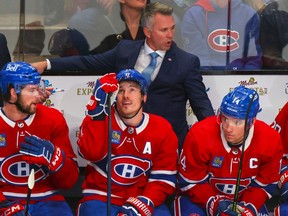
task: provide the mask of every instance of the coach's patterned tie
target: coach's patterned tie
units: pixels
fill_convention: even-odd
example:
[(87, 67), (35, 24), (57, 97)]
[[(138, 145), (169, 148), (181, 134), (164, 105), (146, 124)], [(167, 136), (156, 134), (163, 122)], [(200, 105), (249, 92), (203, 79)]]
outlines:
[(144, 76), (148, 83), (149, 86), (151, 82), (151, 76), (156, 67), (157, 63), (157, 58), (159, 55), (155, 52), (153, 52), (149, 54), (151, 57), (151, 59), (149, 65), (143, 70), (142, 75)]

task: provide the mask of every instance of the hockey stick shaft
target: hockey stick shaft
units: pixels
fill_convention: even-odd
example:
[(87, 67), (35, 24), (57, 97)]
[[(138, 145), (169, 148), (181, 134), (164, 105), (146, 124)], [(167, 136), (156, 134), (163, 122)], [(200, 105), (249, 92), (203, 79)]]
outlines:
[(243, 162), (244, 156), (245, 146), (246, 140), (248, 136), (249, 130), (247, 123), (248, 123), (248, 119), (250, 111), (252, 104), (253, 101), (257, 93), (255, 92), (249, 102), (248, 107), (246, 112), (244, 128), (244, 136), (241, 153), (239, 164), (239, 166), (237, 178), (236, 184), (234, 197), (232, 210), (233, 210), (235, 213), (237, 208), (237, 204), (239, 193), (239, 189), (241, 177), (242, 171)]
[(33, 188), (35, 183), (35, 178), (34, 169), (32, 169), (28, 178), (28, 190), (27, 194), (26, 203), (25, 216), (26, 216), (30, 215), (28, 213), (29, 209), (29, 205), (32, 191)]
[(107, 163), (107, 216), (110, 216), (111, 214), (111, 160), (112, 148), (111, 144), (112, 134), (112, 124), (111, 107), (111, 99), (112, 93), (108, 93), (108, 146)]

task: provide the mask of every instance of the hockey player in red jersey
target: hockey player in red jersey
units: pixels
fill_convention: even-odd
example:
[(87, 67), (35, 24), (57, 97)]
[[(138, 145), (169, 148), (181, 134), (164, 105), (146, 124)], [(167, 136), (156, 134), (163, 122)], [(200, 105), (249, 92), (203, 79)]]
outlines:
[(72, 216), (73, 214), (69, 206), (65, 201), (64, 197), (57, 191), (60, 189), (68, 189), (72, 187), (78, 178), (78, 168), (75, 154), (74, 153), (68, 135), (68, 127), (62, 113), (55, 109), (44, 106), (40, 103), (43, 95), (39, 86), (41, 77), (37, 70), (29, 64), (24, 62), (10, 62), (5, 65), (0, 74), (1, 95), (4, 100), (4, 105), (0, 111), (0, 190), (3, 194), (0, 195), (0, 215), (24, 215), (24, 211), (28, 188), (27, 181), (30, 174), (34, 169), (34, 186), (31, 194), (29, 206), (29, 214), (32, 216), (47, 216), (53, 215)]
[(278, 187), (280, 191), (281, 199), (281, 203), (275, 207), (274, 211), (274, 215), (277, 216), (279, 215), (284, 216), (288, 215), (288, 103), (286, 103), (276, 117), (271, 126), (273, 128), (280, 134), (282, 141), (283, 148), (284, 152), (282, 160), (281, 173), (281, 175), (278, 183)]
[[(119, 71), (116, 78), (114, 73), (108, 74), (97, 80), (91, 99), (87, 106), (88, 110), (88, 114), (83, 121), (78, 141), (79, 151), (80, 155), (88, 161), (85, 179), (83, 185), (83, 193), (84, 197), (80, 202), (78, 209), (78, 215), (85, 216), (97, 215), (101, 216), (107, 214), (107, 196), (111, 196), (111, 215), (148, 216), (155, 215), (157, 216), (172, 215), (164, 203), (166, 198), (174, 193), (176, 180), (177, 168), (177, 149), (178, 143), (177, 138), (170, 124), (164, 118), (154, 115), (142, 112), (142, 107), (146, 100), (146, 96), (148, 85), (146, 80), (140, 73), (133, 69)], [(119, 81), (119, 90), (117, 94), (117, 98), (111, 114), (112, 122), (112, 134), (111, 145), (112, 143), (111, 176), (111, 194), (107, 194), (107, 185), (108, 131), (108, 120), (106, 107), (107, 97), (106, 92), (112, 91), (116, 91)]]
[[(181, 194), (175, 198), (174, 207), (175, 216), (184, 215), (214, 216), (227, 215), (234, 216), (243, 215), (247, 216), (268, 215), (267, 209), (264, 204), (272, 196), (275, 191), (279, 177), (280, 163), (283, 153), (280, 135), (266, 124), (256, 118), (259, 108), (259, 95), (253, 90), (242, 86), (238, 86), (224, 97), (217, 116), (210, 117), (192, 126), (185, 140), (179, 163), (179, 185)], [(242, 169), (238, 168), (242, 162)]]

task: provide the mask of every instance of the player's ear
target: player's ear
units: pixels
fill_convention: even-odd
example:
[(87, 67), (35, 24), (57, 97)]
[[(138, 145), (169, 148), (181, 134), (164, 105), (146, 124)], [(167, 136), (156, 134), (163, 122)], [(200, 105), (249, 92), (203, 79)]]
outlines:
[(143, 102), (146, 103), (147, 99), (147, 95), (144, 95), (143, 98)]
[(11, 88), (10, 91), (10, 96), (11, 94), (10, 101), (11, 102), (13, 103), (16, 102), (17, 98), (18, 97), (15, 89), (13, 88)]

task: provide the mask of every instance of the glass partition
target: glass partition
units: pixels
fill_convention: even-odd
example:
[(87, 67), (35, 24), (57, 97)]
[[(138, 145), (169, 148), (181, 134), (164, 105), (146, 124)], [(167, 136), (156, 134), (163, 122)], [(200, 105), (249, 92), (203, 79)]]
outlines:
[[(188, 52), (197, 55), (200, 59), (202, 71), (210, 73), (214, 71), (243, 71), (280, 70), (286, 71), (288, 67), (288, 4), (286, 0), (205, 0), (162, 0), (162, 2), (171, 5), (174, 9), (174, 14), (176, 26), (174, 39), (178, 46)], [(127, 10), (125, 5), (121, 4), (116, 0), (0, 0), (1, 4), (0, 11), (0, 32), (6, 36), (8, 49), (12, 61), (20, 60), (30, 62), (38, 61), (47, 58), (101, 53), (113, 48), (122, 39), (145, 39), (143, 31), (133, 27), (125, 22), (131, 14), (131, 10)], [(140, 13), (143, 6), (131, 4), (138, 13)]]

